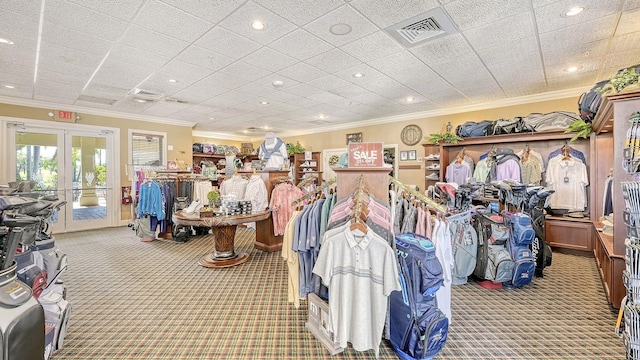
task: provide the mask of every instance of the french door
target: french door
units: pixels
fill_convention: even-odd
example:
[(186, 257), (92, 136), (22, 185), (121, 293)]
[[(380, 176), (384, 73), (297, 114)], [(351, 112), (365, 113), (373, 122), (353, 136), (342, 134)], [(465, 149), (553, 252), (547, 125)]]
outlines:
[(34, 190), (44, 194), (56, 194), (60, 200), (66, 201), (66, 205), (52, 217), (54, 232), (86, 230), (116, 225), (119, 220), (119, 208), (116, 197), (121, 191), (114, 191), (116, 178), (114, 172), (114, 158), (114, 131), (96, 127), (44, 122), (6, 122), (6, 151), (8, 181), (18, 181), (29, 180), (35, 184)]

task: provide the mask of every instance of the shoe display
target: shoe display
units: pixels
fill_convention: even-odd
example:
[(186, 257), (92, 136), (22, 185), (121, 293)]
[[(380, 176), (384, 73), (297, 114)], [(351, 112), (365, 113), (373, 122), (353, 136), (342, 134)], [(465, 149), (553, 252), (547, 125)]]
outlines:
[(431, 154), (425, 157), (425, 160), (439, 160), (440, 158), (440, 154), (438, 153), (433, 153), (435, 154)]
[(434, 180), (439, 180), (440, 178), (440, 176), (438, 172), (433, 172), (435, 173), (431, 173), (431, 174), (426, 176), (427, 179)]
[(434, 163), (434, 164), (427, 166), (425, 166), (425, 169), (428, 170), (439, 170), (440, 168), (440, 164), (438, 163)]
[(192, 203), (186, 208), (182, 210), (182, 212), (188, 214), (192, 214), (194, 213), (202, 206), (199, 199), (195, 199), (197, 200), (192, 201)]

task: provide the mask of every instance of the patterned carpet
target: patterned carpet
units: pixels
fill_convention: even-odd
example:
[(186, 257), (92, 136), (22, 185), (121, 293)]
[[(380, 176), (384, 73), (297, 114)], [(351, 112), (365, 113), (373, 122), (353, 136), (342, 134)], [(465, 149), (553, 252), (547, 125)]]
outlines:
[[(374, 351), (358, 352), (350, 348), (332, 357), (305, 327), (307, 316), (306, 302), (299, 310), (286, 302), (286, 266), (278, 253), (267, 253), (253, 249), (254, 232), (240, 228), (236, 237), (236, 248), (251, 254), (247, 263), (227, 269), (209, 269), (198, 266), (197, 259), (213, 250), (212, 236), (195, 237), (184, 245), (163, 239), (148, 244), (140, 242), (129, 228), (107, 229), (57, 235), (57, 245), (69, 255), (69, 269), (63, 276), (73, 308), (69, 329), (63, 348), (54, 354), (54, 360), (74, 359), (374, 359)], [(446, 347), (436, 359), (625, 359), (625, 348), (614, 332), (616, 313), (607, 305), (594, 259), (556, 253), (543, 279), (535, 279), (533, 285), (521, 290), (487, 290), (472, 282), (453, 288), (453, 321)], [(382, 341), (379, 359), (398, 359), (386, 340)]]

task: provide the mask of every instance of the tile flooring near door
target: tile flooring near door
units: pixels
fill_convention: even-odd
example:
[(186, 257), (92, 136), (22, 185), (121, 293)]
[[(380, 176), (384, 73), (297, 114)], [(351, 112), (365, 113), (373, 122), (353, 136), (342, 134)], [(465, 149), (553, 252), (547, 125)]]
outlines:
[[(239, 266), (223, 269), (206, 269), (196, 263), (202, 255), (214, 250), (212, 235), (195, 237), (182, 245), (165, 239), (143, 244), (128, 227), (88, 231), (56, 235), (57, 245), (68, 254), (69, 270), (62, 276), (68, 289), (68, 298), (74, 309), (63, 347), (53, 355), (57, 359), (375, 359), (374, 351), (358, 352), (349, 347), (343, 353), (333, 356), (304, 328), (307, 317), (306, 301), (298, 310), (287, 302), (287, 266), (278, 252), (266, 253), (253, 248), (255, 233), (245, 228), (238, 229), (235, 247), (250, 254), (249, 261)], [(434, 359), (625, 359), (625, 347), (614, 331), (617, 312), (607, 304), (594, 259), (556, 253), (551, 267), (545, 269), (545, 278), (536, 278), (531, 286), (514, 290), (487, 290), (473, 282), (453, 288), (453, 317), (446, 348)], [(389, 343), (382, 340), (379, 359), (398, 359)]]

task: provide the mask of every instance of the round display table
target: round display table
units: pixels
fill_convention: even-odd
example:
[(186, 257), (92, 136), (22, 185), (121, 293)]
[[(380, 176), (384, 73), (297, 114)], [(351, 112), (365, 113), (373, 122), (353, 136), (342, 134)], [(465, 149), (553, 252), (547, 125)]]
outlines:
[(235, 235), (238, 224), (260, 221), (269, 218), (270, 212), (268, 211), (247, 215), (225, 216), (202, 217), (200, 218), (184, 214), (180, 211), (173, 214), (172, 219), (173, 223), (185, 226), (208, 227), (212, 229), (215, 241), (213, 253), (207, 254), (201, 257), (198, 262), (201, 266), (209, 268), (222, 268), (234, 266), (241, 264), (247, 261), (249, 257), (247, 253), (234, 250), (234, 245)]

